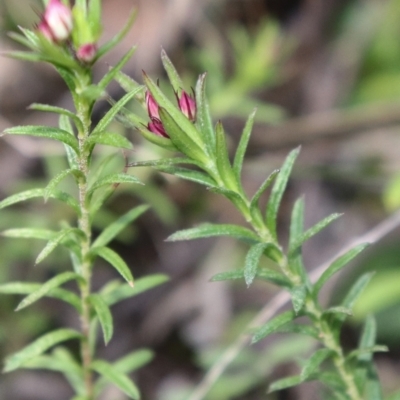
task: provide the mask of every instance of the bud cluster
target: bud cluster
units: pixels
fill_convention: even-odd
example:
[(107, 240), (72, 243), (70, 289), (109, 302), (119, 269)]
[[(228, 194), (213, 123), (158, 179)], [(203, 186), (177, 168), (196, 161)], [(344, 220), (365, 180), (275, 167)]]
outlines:
[[(149, 122), (147, 127), (149, 131), (159, 136), (168, 138), (169, 137), (160, 118), (159, 111), (159, 106), (154, 98), (148, 90), (145, 96), (148, 114), (150, 118), (150, 122)], [(175, 93), (177, 100), (178, 106), (180, 110), (191, 122), (195, 122), (196, 118), (196, 102), (194, 96), (190, 96), (187, 92), (183, 91), (179, 97), (177, 93)]]
[[(71, 7), (66, 5), (61, 0), (49, 0), (46, 8), (37, 27), (39, 33), (40, 33), (49, 41), (56, 44), (62, 44), (70, 39), (73, 34), (76, 24), (74, 20), (74, 14)], [(95, 59), (97, 48), (95, 41), (91, 41), (83, 43), (74, 43), (74, 55), (80, 62), (89, 64)]]

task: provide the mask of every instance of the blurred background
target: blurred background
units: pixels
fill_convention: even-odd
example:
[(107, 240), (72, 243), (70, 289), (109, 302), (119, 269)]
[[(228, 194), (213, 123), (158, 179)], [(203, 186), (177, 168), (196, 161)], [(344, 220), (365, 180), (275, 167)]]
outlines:
[[(285, 244), (291, 207), (298, 196), (306, 197), (306, 228), (333, 212), (342, 212), (346, 215), (305, 245), (305, 262), (310, 270), (334, 255), (337, 250), (390, 215), (400, 204), (400, 0), (104, 0), (104, 42), (119, 31), (133, 6), (139, 11), (136, 23), (125, 41), (96, 66), (95, 77), (99, 78), (135, 43), (139, 48), (124, 71), (140, 82), (142, 69), (159, 81), (163, 89), (169, 90), (160, 63), (160, 48), (164, 47), (190, 90), (200, 72), (208, 71), (208, 93), (213, 117), (223, 120), (233, 151), (249, 112), (258, 107), (257, 120), (251, 141), (243, 175), (246, 189), (251, 195), (271, 171), (279, 166), (290, 149), (302, 144), (302, 151), (282, 204), (279, 234)], [(245, 223), (226, 201), (196, 185), (140, 168), (133, 172), (147, 185), (142, 188), (120, 187), (94, 224), (97, 232), (117, 216), (143, 201), (152, 207), (113, 244), (138, 277), (157, 272), (169, 274), (169, 283), (114, 306), (115, 336), (107, 348), (99, 346), (99, 354), (111, 361), (136, 348), (148, 347), (155, 351), (154, 360), (134, 376), (145, 400), (186, 400), (208, 369), (245, 328), (247, 324), (277, 291), (267, 283), (256, 283), (248, 290), (243, 282), (209, 283), (213, 274), (241, 267), (246, 248), (226, 239), (173, 243), (163, 241), (173, 232), (205, 221)], [(377, 271), (344, 331), (343, 342), (348, 349), (356, 345), (362, 320), (372, 312), (378, 319), (378, 343), (388, 345), (391, 352), (375, 356), (386, 395), (399, 390), (400, 346), (400, 251), (398, 231), (366, 250), (324, 295), (324, 302), (338, 303), (355, 277), (367, 270)], [(242, 350), (204, 400), (327, 399), (319, 386), (313, 383), (267, 396), (268, 382), (297, 372), (296, 361), (306, 358), (315, 344), (302, 337), (283, 334)], [(64, 84), (51, 67), (0, 57), (0, 131), (15, 124), (57, 124), (55, 116), (26, 110), (31, 103), (40, 102), (71, 108), (72, 102)], [(0, 198), (34, 186), (42, 186), (65, 165), (58, 144), (26, 137), (2, 137), (0, 144)], [(0, 297), (0, 360), (50, 328), (78, 324), (74, 312), (56, 300), (44, 300), (17, 314), (13, 312), (19, 297)], [(56, 271), (69, 268), (67, 254), (60, 249), (42, 265), (33, 268), (33, 261), (44, 243), (0, 238), (0, 281), (43, 281)], [(70, 400), (72, 391), (59, 375), (40, 371), (26, 370), (0, 376), (0, 400)], [(68, 210), (58, 203), (34, 201), (1, 211), (0, 230), (22, 226), (57, 227), (58, 220), (72, 220)], [(35, 25), (42, 5), (34, 0), (0, 0), (0, 50), (19, 49), (7, 36), (7, 32)], [(163, 153), (141, 140), (138, 134), (115, 123), (114, 129), (125, 133), (136, 145), (128, 160), (156, 159)], [(93, 288), (98, 288), (115, 275), (106, 266), (98, 265)], [(123, 400), (125, 396), (111, 387), (104, 400)], [(100, 118), (108, 108), (106, 101), (95, 108), (95, 118)], [(116, 83), (108, 92), (116, 99), (124, 94)], [(125, 162), (119, 153), (112, 162), (119, 168)]]

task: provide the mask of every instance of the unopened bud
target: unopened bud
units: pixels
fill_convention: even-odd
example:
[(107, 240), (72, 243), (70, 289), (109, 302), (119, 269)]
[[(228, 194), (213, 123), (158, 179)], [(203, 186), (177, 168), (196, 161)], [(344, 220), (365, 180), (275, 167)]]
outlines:
[(76, 55), (77, 59), (82, 62), (85, 63), (91, 63), (94, 59), (96, 55), (97, 51), (97, 45), (92, 43), (88, 43), (83, 45), (77, 50)]
[(50, 40), (58, 42), (66, 40), (70, 36), (73, 26), (73, 21), (71, 9), (63, 4), (60, 0), (50, 0), (47, 6), (40, 22), (38, 26), (39, 31), (47, 38)]

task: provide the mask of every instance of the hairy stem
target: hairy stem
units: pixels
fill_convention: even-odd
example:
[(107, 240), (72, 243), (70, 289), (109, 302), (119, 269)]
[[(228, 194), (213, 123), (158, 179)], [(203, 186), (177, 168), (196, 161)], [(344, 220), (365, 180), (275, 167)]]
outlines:
[(83, 124), (84, 129), (83, 132), (78, 132), (79, 148), (79, 158), (78, 160), (79, 168), (84, 178), (79, 181), (79, 198), (80, 214), (78, 222), (79, 227), (84, 233), (84, 237), (81, 241), (81, 274), (84, 280), (80, 287), (81, 303), (82, 310), (80, 318), (81, 320), (81, 329), (83, 337), (81, 341), (81, 355), (84, 381), (88, 400), (94, 399), (93, 386), (93, 379), (91, 370), (92, 356), (90, 341), (90, 320), (91, 308), (89, 299), (91, 292), (92, 264), (91, 258), (89, 253), (91, 244), (91, 226), (88, 206), (86, 201), (88, 185), (87, 184), (89, 169), (89, 155), (85, 148), (85, 144), (90, 132), (91, 119), (90, 112), (90, 108), (84, 98), (77, 108), (78, 114)]

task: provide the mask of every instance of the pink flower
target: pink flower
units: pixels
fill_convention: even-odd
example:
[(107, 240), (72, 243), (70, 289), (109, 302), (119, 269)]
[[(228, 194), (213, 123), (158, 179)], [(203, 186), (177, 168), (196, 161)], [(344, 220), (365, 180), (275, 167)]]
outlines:
[(85, 63), (91, 63), (94, 59), (96, 55), (97, 49), (97, 48), (96, 44), (92, 43), (88, 43), (83, 45), (77, 50), (76, 55), (77, 59), (82, 62)]
[(160, 120), (159, 111), (159, 107), (157, 103), (154, 98), (149, 91), (146, 91), (145, 97), (148, 113), (148, 114), (151, 119), (155, 118), (159, 120)]
[(47, 38), (53, 41), (58, 42), (66, 40), (70, 36), (73, 26), (73, 21), (71, 9), (63, 4), (60, 0), (49, 0), (49, 1), (41, 20), (38, 26), (38, 30)]
[(197, 109), (196, 106), (196, 102), (194, 98), (184, 91), (182, 91), (182, 93), (180, 97), (177, 96), (178, 102), (179, 107), (181, 111), (190, 121), (194, 122), (196, 118), (196, 113)]

